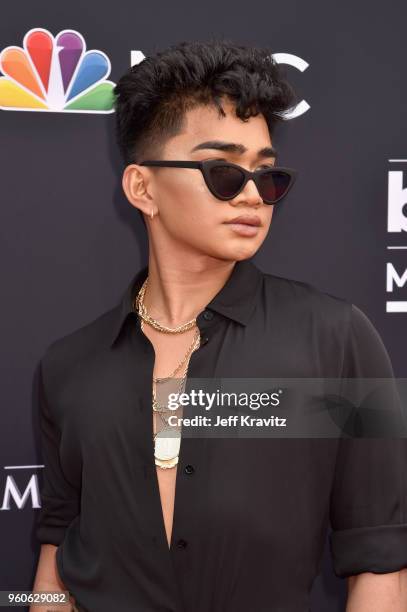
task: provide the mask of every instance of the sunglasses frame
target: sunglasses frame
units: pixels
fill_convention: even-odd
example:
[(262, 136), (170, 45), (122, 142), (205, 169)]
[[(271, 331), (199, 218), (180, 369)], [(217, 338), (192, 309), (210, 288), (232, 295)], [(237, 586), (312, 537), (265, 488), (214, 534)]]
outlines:
[[(211, 193), (217, 198), (224, 201), (232, 200), (235, 197), (242, 191), (249, 180), (252, 179), (255, 183), (261, 198), (258, 180), (261, 175), (270, 172), (283, 172), (289, 175), (290, 181), (286, 190), (282, 196), (272, 201), (268, 201), (262, 198), (263, 202), (269, 205), (275, 204), (285, 197), (293, 185), (297, 175), (297, 171), (291, 168), (278, 166), (274, 166), (253, 171), (253, 172), (231, 162), (216, 159), (212, 160), (196, 161), (179, 160), (175, 161), (171, 160), (145, 160), (138, 165), (147, 166), (170, 167), (199, 169), (202, 173), (206, 184)], [(219, 194), (211, 182), (210, 171), (213, 166), (224, 166), (233, 167), (239, 170), (242, 174), (244, 178), (243, 182), (239, 190), (232, 197), (226, 197)]]

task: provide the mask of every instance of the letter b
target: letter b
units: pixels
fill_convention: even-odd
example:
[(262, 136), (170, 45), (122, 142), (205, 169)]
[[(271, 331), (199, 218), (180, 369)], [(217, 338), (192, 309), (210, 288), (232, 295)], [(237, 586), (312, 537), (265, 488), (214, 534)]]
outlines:
[(403, 171), (389, 171), (388, 188), (388, 232), (396, 232), (407, 231), (407, 217), (403, 212), (404, 205), (407, 205), (407, 188), (403, 188)]

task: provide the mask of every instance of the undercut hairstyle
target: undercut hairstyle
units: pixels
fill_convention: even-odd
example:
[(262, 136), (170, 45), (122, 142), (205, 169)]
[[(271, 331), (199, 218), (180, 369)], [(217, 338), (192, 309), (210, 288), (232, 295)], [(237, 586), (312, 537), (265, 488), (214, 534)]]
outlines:
[(116, 139), (125, 165), (142, 162), (147, 159), (160, 159), (166, 141), (183, 131), (186, 112), (198, 106), (214, 105), (221, 116), (225, 116), (221, 98), (227, 98), (234, 103), (236, 115), (244, 121), (259, 114), (263, 114), (271, 137), (275, 125), (296, 102), (294, 90), (285, 79), (269, 48), (260, 48), (238, 45), (226, 40), (206, 42), (181, 42), (144, 59), (138, 64), (131, 67), (120, 79), (114, 88), (116, 121)]

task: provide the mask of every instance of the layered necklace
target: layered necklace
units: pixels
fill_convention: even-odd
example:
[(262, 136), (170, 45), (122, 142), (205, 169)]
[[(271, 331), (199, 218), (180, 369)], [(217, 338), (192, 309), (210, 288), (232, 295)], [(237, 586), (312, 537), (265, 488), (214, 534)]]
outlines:
[[(175, 411), (168, 408), (168, 404), (161, 405), (157, 399), (157, 385), (168, 383), (178, 372), (180, 376), (180, 382), (177, 393), (184, 392), (190, 358), (192, 354), (200, 345), (200, 332), (198, 327), (194, 337), (184, 357), (171, 374), (163, 378), (153, 377), (152, 388), (152, 409), (156, 417), (154, 421), (156, 426), (159, 417), (163, 428), (154, 427), (153, 436), (155, 465), (165, 469), (175, 467), (178, 462), (181, 440), (181, 426), (171, 426), (168, 422), (169, 417), (174, 415)], [(192, 319), (185, 324), (172, 328), (163, 325), (149, 315), (144, 304), (144, 297), (148, 282), (147, 276), (134, 301), (134, 309), (141, 318), (141, 330), (144, 331), (144, 323), (149, 324), (155, 329), (164, 333), (183, 333), (196, 326), (196, 318)]]

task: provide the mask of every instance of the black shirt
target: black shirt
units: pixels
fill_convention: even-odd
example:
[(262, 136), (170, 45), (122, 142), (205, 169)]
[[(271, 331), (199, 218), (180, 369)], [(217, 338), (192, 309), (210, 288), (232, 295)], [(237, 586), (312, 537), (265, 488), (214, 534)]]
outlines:
[[(40, 362), (40, 409), (43, 455), (45, 467), (36, 535), (39, 542), (57, 545), (57, 566), (62, 580), (83, 611), (92, 612), (249, 612), (308, 612), (312, 581), (318, 573), (328, 526), (332, 526), (331, 547), (335, 572), (342, 577), (366, 571), (391, 572), (407, 566), (407, 489), (405, 440), (284, 438), (278, 439), (183, 437), (177, 470), (176, 493), (171, 548), (167, 543), (153, 453), (151, 393), (154, 347), (140, 329), (140, 318), (132, 311), (132, 300), (147, 275), (147, 266), (136, 274), (118, 305), (89, 324), (51, 344)], [(392, 377), (391, 363), (377, 331), (360, 309), (345, 300), (320, 291), (309, 284), (262, 272), (251, 260), (238, 261), (224, 286), (197, 317), (202, 345), (192, 354), (187, 377), (311, 377)]]

